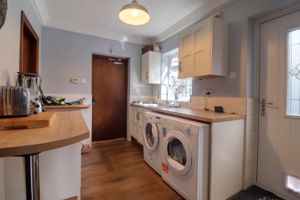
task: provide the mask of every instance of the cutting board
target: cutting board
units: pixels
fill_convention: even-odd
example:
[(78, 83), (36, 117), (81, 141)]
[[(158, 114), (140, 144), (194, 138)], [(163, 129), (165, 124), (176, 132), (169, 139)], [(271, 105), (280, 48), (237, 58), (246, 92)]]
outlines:
[(44, 112), (33, 115), (31, 115), (27, 117), (14, 118), (10, 118), (0, 119), (0, 131), (3, 130), (8, 130), (23, 129), (42, 128), (48, 127), (51, 126), (51, 125), (54, 120), (56, 116), (56, 113), (54, 112)]

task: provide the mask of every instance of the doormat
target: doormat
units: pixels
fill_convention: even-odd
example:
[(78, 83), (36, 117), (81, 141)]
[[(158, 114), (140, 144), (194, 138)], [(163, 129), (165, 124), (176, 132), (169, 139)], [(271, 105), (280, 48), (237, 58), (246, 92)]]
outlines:
[(281, 198), (272, 193), (261, 188), (256, 186), (251, 186), (251, 187), (244, 191), (242, 191), (236, 195), (229, 199), (232, 200), (285, 200)]

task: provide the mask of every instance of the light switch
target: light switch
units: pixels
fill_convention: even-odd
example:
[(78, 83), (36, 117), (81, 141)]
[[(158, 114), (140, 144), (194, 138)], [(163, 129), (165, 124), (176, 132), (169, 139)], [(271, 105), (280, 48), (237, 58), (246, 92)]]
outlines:
[(86, 79), (82, 78), (71, 78), (71, 83), (76, 84), (86, 84), (87, 80), (86, 82)]
[(71, 78), (71, 83), (76, 84), (80, 84), (81, 83), (81, 79), (79, 78)]

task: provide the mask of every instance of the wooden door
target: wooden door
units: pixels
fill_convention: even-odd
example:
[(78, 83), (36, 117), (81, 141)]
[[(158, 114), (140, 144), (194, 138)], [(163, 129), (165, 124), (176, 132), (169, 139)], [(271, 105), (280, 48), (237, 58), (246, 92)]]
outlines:
[(39, 72), (39, 38), (33, 27), (23, 11), (22, 10), (21, 17), (21, 21), (20, 42), (20, 64), (19, 71), (21, 72), (38, 74)]
[(285, 179), (287, 175), (300, 177), (300, 161), (299, 157), (300, 147), (300, 61), (300, 11), (268, 21), (260, 26), (260, 102), (261, 100), (259, 123), (258, 172), (258, 176), (257, 180), (260, 185), (286, 197), (285, 199), (293, 199), (285, 187)]
[(93, 55), (92, 62), (92, 91), (94, 100), (93, 111), (92, 127), (93, 141), (97, 141), (113, 139), (117, 138), (126, 137), (127, 131), (127, 84), (128, 66), (127, 68), (128, 60), (126, 59), (115, 58), (107, 57), (103, 56)]

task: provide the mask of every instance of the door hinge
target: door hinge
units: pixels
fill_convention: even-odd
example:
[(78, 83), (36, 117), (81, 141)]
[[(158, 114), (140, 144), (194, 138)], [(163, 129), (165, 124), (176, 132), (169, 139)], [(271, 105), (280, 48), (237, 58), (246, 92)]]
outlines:
[(261, 104), (260, 111), (261, 116), (265, 116), (266, 104), (266, 100), (265, 99), (261, 99), (260, 104)]

